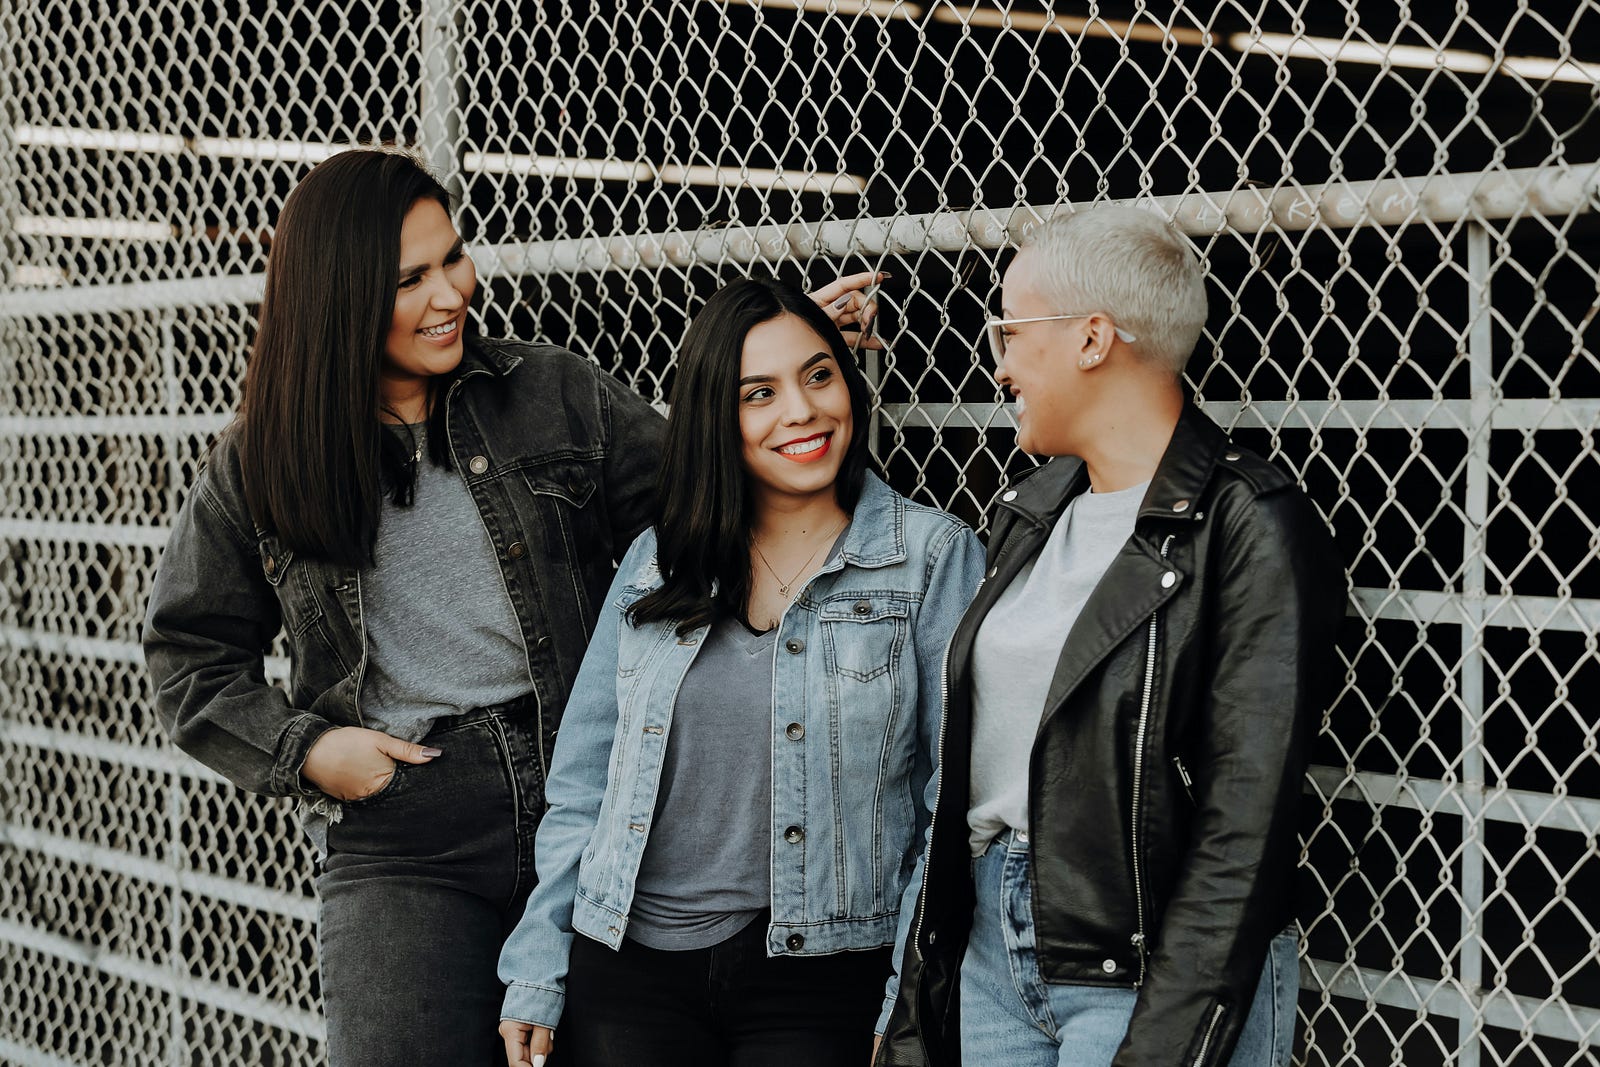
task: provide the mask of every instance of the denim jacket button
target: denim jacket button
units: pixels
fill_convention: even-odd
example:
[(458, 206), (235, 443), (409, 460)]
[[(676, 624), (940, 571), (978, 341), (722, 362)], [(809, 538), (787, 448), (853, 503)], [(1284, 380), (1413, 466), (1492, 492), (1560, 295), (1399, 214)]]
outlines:
[(790, 825), (784, 832), (784, 838), (788, 843), (795, 844), (800, 843), (804, 838), (804, 832), (802, 828), (795, 825)]
[(801, 740), (804, 736), (805, 732), (803, 725), (797, 722), (790, 722), (785, 729), (785, 734), (788, 739), (795, 741)]
[(805, 939), (803, 935), (796, 933), (788, 936), (785, 943), (787, 948), (792, 951), (797, 951), (804, 947)]
[(474, 474), (484, 474), (488, 468), (488, 463), (487, 458), (481, 455), (477, 455), (472, 457), (469, 461), (468, 466), (470, 471)]
[(1111, 959), (1105, 959), (1101, 966), (1103, 971), (1107, 974), (1113, 974), (1117, 969), (1117, 965), (1115, 961)]
[(799, 654), (803, 652), (805, 648), (805, 641), (796, 638), (792, 638), (785, 642), (785, 649), (792, 654)]
[(508, 556), (512, 559), (521, 559), (526, 553), (526, 549), (523, 542), (517, 541), (510, 544), (507, 550)]
[(870, 613), (872, 609), (870, 600), (863, 599), (855, 602), (852, 608), (853, 612), (858, 615), (865, 615)]

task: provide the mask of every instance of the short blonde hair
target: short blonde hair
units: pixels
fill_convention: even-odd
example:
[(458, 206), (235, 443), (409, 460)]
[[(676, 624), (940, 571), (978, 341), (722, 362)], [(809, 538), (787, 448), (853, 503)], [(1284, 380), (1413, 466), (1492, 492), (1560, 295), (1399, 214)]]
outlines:
[(1039, 295), (1054, 303), (1056, 313), (1101, 312), (1110, 316), (1119, 327), (1135, 336), (1134, 351), (1180, 376), (1201, 335), (1207, 316), (1204, 274), (1194, 250), (1186, 238), (1156, 214), (1133, 206), (1106, 204), (1053, 218), (1030, 233), (1020, 246), (1033, 254)]

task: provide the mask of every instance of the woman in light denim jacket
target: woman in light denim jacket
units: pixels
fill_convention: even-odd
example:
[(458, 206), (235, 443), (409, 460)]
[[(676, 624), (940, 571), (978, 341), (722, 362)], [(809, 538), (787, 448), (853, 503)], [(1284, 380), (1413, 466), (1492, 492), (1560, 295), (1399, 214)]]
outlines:
[(969, 528), (943, 512), (910, 503), (867, 469), (868, 386), (829, 319), (798, 291), (771, 281), (745, 279), (715, 294), (691, 326), (681, 355), (659, 489), (657, 524), (640, 537), (621, 564), (569, 700), (546, 792), (550, 804), (536, 841), (539, 883), (499, 962), (507, 991), (501, 1029), (511, 1064), (543, 1065), (559, 1022), (561, 1064), (861, 1064), (871, 1053), (874, 1025), (895, 1001), (890, 949), (911, 915), (941, 708), (941, 662), (948, 639), (981, 576), (982, 549)]

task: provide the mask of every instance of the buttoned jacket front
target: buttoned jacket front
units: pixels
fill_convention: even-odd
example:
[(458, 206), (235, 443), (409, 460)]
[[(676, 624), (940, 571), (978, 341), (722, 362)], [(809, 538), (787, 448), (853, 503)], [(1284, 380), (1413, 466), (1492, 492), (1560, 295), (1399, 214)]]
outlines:
[[(981, 576), (983, 550), (969, 528), (943, 512), (913, 504), (869, 474), (840, 550), (797, 594), (779, 621), (774, 648), (771, 724), (771, 916), (766, 943), (770, 954), (820, 954), (894, 944), (908, 904), (929, 810), (928, 786), (941, 704), (942, 659), (946, 644)], [(510, 986), (503, 1016), (553, 1027), (561, 1013), (570, 936), (576, 932), (616, 949), (626, 933), (635, 882), (650, 832), (679, 686), (707, 635), (704, 626), (680, 637), (671, 621), (632, 626), (627, 608), (661, 584), (653, 529), (641, 535), (619, 569), (568, 705), (547, 788), (549, 808), (537, 839), (539, 886), (501, 956), (501, 976)]]

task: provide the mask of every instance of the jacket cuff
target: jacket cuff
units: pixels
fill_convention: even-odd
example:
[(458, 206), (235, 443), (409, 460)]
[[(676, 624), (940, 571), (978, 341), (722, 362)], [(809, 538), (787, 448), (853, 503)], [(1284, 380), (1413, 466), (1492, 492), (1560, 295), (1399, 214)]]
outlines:
[(881, 1037), (886, 1033), (889, 1021), (898, 998), (898, 989), (886, 997), (880, 1014), (874, 1026), (875, 1035)]
[(283, 733), (274, 767), (272, 786), (274, 795), (287, 796), (310, 796), (321, 795), (319, 791), (301, 778), (303, 765), (312, 745), (326, 733), (336, 728), (336, 724), (320, 716), (308, 713), (299, 715), (293, 719)]
[(507, 987), (500, 1018), (523, 1022), (555, 1030), (563, 1010), (565, 997), (563, 991), (526, 983), (514, 982)]

